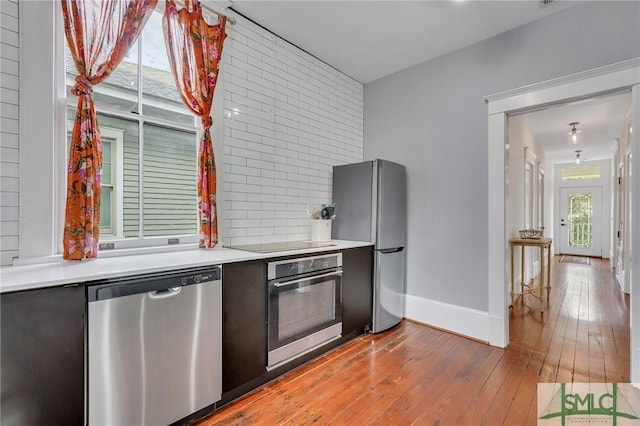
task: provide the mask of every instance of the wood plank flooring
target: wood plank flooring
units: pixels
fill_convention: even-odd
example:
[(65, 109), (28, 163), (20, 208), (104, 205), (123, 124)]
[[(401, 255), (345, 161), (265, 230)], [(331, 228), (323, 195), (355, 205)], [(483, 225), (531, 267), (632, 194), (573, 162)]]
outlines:
[(200, 422), (199, 426), (230, 425), (472, 425), (536, 425), (536, 386), (538, 382), (628, 382), (630, 374), (629, 359), (629, 298), (621, 293), (607, 260), (591, 259), (590, 265), (559, 262), (557, 255), (553, 262), (551, 301), (542, 317), (539, 311), (539, 302), (530, 296), (517, 300), (510, 313), (510, 347), (502, 349), (405, 320), (397, 327), (385, 333), (362, 336), (304, 365), (227, 406), (212, 416)]

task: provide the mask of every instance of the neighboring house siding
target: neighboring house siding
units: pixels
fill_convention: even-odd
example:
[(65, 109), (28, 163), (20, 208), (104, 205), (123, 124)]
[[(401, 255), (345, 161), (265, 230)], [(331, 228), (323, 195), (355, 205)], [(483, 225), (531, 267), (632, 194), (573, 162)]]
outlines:
[[(144, 184), (143, 205), (146, 219), (144, 224), (145, 236), (152, 236), (172, 234), (192, 234), (197, 232), (195, 178), (196, 180), (196, 153), (195, 138), (186, 138), (184, 133), (156, 126), (145, 125), (145, 137), (143, 175)], [(108, 116), (102, 115), (98, 118), (100, 126), (118, 128), (124, 131), (123, 154), (124, 237), (137, 237), (139, 232), (139, 187), (138, 182), (139, 164), (138, 123)]]
[(176, 234), (197, 234), (197, 219), (196, 172), (197, 161), (196, 140), (194, 133), (186, 135), (181, 132), (156, 126), (146, 126), (145, 133), (144, 178), (144, 201), (145, 221), (144, 226), (145, 236)]
[(228, 37), (225, 44), (222, 64), (224, 95), (224, 185), (222, 209), (224, 242), (233, 244), (309, 238), (310, 222), (305, 212), (307, 202), (312, 207), (331, 202), (331, 187), (332, 165), (363, 161), (363, 85), (257, 25), (239, 17), (235, 26), (228, 25)]
[(1, 0), (0, 5), (0, 116), (1, 124), (0, 133), (0, 265), (10, 265), (13, 258), (18, 256), (19, 242), (19, 43), (18, 0)]

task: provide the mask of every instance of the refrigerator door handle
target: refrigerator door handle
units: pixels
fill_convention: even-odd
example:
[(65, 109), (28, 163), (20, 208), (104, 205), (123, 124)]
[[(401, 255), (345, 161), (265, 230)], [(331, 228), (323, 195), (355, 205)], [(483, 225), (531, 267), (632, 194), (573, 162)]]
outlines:
[(397, 247), (399, 248), (383, 249), (378, 249), (374, 250), (384, 254), (392, 253), (401, 252), (404, 250), (404, 247)]

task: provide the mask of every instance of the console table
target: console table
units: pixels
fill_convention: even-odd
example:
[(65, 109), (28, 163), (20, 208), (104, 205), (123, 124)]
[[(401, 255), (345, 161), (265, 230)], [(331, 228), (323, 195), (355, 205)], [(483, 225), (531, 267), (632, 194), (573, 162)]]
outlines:
[[(551, 256), (551, 250), (552, 238), (546, 238), (531, 239), (525, 238), (514, 238), (510, 240), (511, 268), (511, 306), (514, 302), (514, 257), (515, 247), (519, 245), (521, 253), (520, 259), (521, 291), (521, 295), (530, 294), (540, 300), (541, 306), (541, 312), (544, 312), (543, 292), (546, 287), (546, 298), (548, 303), (549, 301), (551, 287), (550, 280)], [(540, 273), (540, 295), (537, 294), (532, 286), (524, 283), (525, 247), (539, 247), (540, 251), (540, 260), (541, 264)], [(547, 250), (546, 265), (545, 264), (545, 249)]]

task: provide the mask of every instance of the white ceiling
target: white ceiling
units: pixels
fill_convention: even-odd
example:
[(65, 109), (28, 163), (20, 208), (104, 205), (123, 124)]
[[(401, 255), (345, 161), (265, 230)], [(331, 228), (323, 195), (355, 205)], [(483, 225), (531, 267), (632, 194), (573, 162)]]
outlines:
[(405, 1), (399, 0), (361, 1), (340, 1), (295, 0), (283, 1), (259, 0), (227, 0), (234, 10), (362, 83), (367, 83), (393, 73), (544, 17), (575, 5), (574, 1), (555, 2), (543, 8), (538, 0), (496, 1)]
[[(336, 0), (287, 0), (207, 0), (232, 9), (346, 74), (365, 84), (401, 70), (574, 6), (576, 1), (556, 1), (544, 7), (536, 0), (489, 1), (483, 0), (452, 1), (360, 0), (356, 1)], [(631, 98), (627, 94), (586, 100), (530, 113), (524, 116), (525, 123), (555, 162), (573, 161), (576, 149), (583, 149), (583, 157), (590, 159), (610, 158), (613, 154), (615, 138), (620, 136)], [(579, 148), (567, 143), (568, 122), (580, 121)]]
[[(542, 146), (549, 156), (552, 163), (574, 161), (576, 157), (575, 150), (582, 150), (581, 157), (585, 160), (595, 160), (611, 158), (615, 151), (616, 139), (621, 136), (630, 109), (631, 99), (630, 93), (626, 92), (581, 100), (525, 114), (522, 116), (524, 123), (532, 132), (537, 142)], [(574, 146), (568, 132), (572, 129), (568, 124), (572, 122), (579, 122), (577, 129), (582, 131), (577, 136), (577, 142)]]

